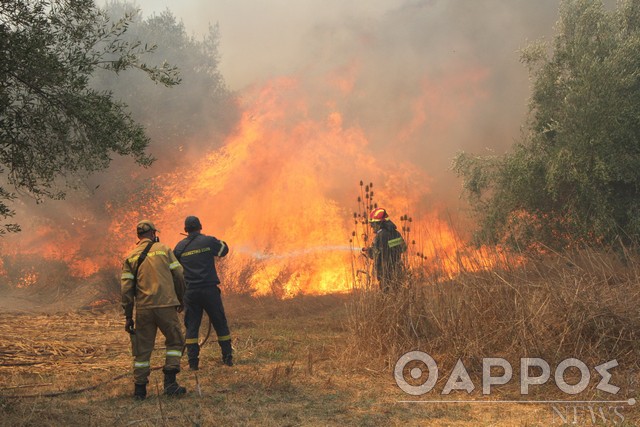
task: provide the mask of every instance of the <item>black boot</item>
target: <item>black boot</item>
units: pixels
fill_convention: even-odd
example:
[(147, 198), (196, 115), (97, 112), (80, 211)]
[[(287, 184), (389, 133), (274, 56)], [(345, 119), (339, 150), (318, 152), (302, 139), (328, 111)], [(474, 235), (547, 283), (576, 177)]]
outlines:
[(164, 394), (170, 396), (174, 396), (181, 395), (186, 393), (186, 388), (179, 385), (176, 380), (176, 376), (178, 372), (174, 370), (170, 371), (163, 370), (164, 374)]
[(193, 360), (189, 360), (189, 367), (191, 371), (195, 371), (199, 370), (199, 359), (191, 359)]
[(225, 354), (227, 355), (222, 356), (222, 363), (223, 363), (228, 366), (233, 366), (233, 355), (229, 354)]
[(233, 352), (231, 343), (230, 339), (226, 341), (220, 341), (219, 344), (221, 348), (222, 358), (222, 363), (228, 366), (233, 366), (233, 359), (232, 354)]
[(137, 400), (144, 400), (146, 397), (147, 393), (146, 388), (146, 384), (135, 384), (134, 399)]
[(190, 370), (198, 370), (199, 366), (199, 346), (196, 342), (195, 344), (187, 344), (186, 346), (189, 364)]
[(223, 364), (229, 366), (233, 366), (233, 358), (232, 354), (227, 354), (222, 356), (222, 360)]

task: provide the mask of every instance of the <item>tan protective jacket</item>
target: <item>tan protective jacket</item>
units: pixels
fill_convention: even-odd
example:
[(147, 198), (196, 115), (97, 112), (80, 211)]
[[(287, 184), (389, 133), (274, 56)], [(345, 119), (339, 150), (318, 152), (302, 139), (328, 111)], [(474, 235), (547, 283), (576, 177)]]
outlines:
[[(146, 258), (139, 267), (137, 283), (135, 287), (135, 305), (137, 309), (145, 309), (178, 306), (182, 304), (185, 287), (182, 267), (169, 247), (156, 241), (151, 247)], [(124, 259), (121, 280), (122, 305), (127, 317), (131, 317), (133, 313), (134, 301), (134, 274), (140, 255), (151, 240), (146, 238), (138, 242), (137, 247)]]

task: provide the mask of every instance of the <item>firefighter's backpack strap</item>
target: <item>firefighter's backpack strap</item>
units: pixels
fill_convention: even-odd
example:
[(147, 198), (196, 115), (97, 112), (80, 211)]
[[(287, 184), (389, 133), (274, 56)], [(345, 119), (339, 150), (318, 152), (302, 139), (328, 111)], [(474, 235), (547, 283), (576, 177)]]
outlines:
[(198, 234), (196, 234), (186, 243), (180, 254), (174, 254), (176, 257), (179, 262), (182, 256), (185, 252), (188, 247), (198, 236)]
[(138, 259), (138, 262), (135, 269), (134, 276), (134, 296), (137, 293), (135, 288), (137, 288), (138, 273), (140, 266), (144, 260), (145, 260), (150, 249), (153, 245), (156, 242), (150, 241), (152, 242), (149, 242), (140, 255)]

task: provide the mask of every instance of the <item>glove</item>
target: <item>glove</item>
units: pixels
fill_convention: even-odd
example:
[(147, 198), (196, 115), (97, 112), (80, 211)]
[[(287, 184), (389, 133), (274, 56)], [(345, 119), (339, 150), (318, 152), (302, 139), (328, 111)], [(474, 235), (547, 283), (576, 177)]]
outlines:
[(125, 331), (130, 334), (132, 335), (135, 334), (134, 323), (134, 322), (133, 318), (129, 317), (126, 318), (125, 327)]

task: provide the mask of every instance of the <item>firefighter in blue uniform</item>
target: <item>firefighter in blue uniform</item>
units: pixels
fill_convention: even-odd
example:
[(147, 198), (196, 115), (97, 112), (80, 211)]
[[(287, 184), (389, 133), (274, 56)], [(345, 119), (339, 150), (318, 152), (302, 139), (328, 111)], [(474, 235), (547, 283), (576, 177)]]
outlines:
[(201, 233), (202, 227), (199, 219), (194, 216), (188, 216), (185, 220), (185, 225), (184, 229), (189, 235), (175, 246), (174, 253), (184, 269), (184, 276), (186, 283), (186, 290), (184, 298), (185, 310), (186, 342), (189, 366), (191, 370), (199, 370), (199, 350), (198, 335), (202, 319), (203, 310), (206, 312), (216, 332), (222, 355), (222, 360), (225, 365), (233, 366), (231, 337), (221, 297), (221, 292), (218, 286), (220, 282), (215, 266), (215, 257), (225, 257), (229, 251), (227, 244), (221, 240)]

